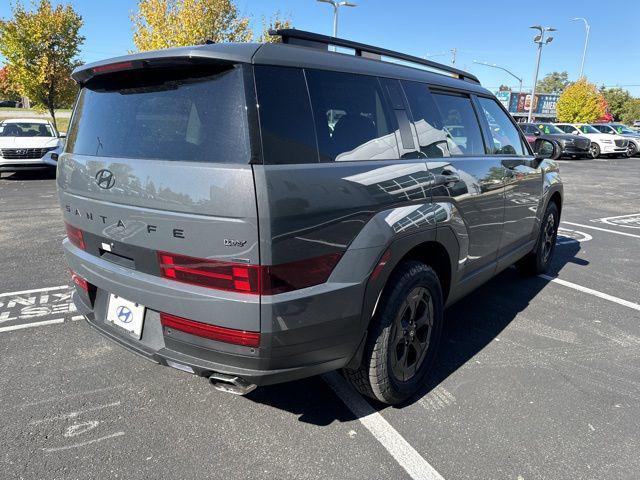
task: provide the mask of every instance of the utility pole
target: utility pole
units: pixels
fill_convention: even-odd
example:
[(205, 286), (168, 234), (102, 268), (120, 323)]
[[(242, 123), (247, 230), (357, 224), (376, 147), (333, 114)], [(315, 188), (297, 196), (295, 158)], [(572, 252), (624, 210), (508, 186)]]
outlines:
[(506, 68), (495, 64), (491, 64), (487, 62), (483, 62), (475, 60), (473, 60), (473, 64), (474, 63), (482, 65), (489, 67), (496, 68), (504, 71), (519, 81), (519, 94), (523, 93), (522, 92), (523, 79), (512, 72)]
[(535, 100), (535, 92), (537, 84), (542, 51), (543, 46), (550, 43), (553, 39), (553, 36), (548, 36), (545, 40), (545, 35), (549, 32), (557, 31), (552, 27), (545, 27), (538, 25), (529, 27), (539, 31), (540, 33), (534, 37), (534, 41), (538, 46), (537, 58), (531, 97), (528, 115), (528, 123), (532, 122), (532, 117)]
[(451, 60), (451, 64), (454, 65), (456, 64), (456, 60), (457, 52), (458, 52), (457, 48), (452, 48), (454, 49), (451, 49), (452, 58)]

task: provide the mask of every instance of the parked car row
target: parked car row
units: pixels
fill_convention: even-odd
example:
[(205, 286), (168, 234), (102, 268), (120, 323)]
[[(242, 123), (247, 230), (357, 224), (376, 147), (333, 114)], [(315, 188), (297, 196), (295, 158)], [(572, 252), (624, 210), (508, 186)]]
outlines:
[(589, 124), (579, 123), (524, 123), (519, 124), (529, 143), (533, 145), (537, 138), (545, 138), (558, 146), (556, 157), (575, 158), (597, 158), (603, 156), (609, 156), (621, 158), (634, 156), (640, 153), (640, 132), (631, 129), (625, 125), (618, 123)]

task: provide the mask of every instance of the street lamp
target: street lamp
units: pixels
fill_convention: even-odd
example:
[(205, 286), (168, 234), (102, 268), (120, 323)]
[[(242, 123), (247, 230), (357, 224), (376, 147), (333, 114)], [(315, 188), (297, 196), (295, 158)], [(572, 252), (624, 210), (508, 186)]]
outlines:
[(579, 78), (583, 78), (583, 73), (585, 61), (586, 54), (588, 45), (590, 30), (590, 25), (586, 19), (582, 17), (577, 17), (572, 19), (572, 21), (583, 21), (585, 26), (586, 33), (583, 52), (582, 58)]
[(489, 67), (496, 68), (506, 72), (507, 73), (519, 81), (519, 94), (523, 93), (522, 92), (522, 90), (523, 78), (519, 77), (505, 67), (499, 66), (495, 64), (490, 64), (490, 63), (473, 60), (473, 64), (474, 63), (482, 65)]
[(333, 36), (337, 38), (338, 26), (338, 11), (340, 7), (356, 7), (357, 4), (348, 1), (326, 0), (317, 0), (318, 2), (327, 3), (332, 5), (334, 11), (333, 24)]
[(545, 27), (538, 25), (529, 27), (532, 29), (538, 30), (540, 33), (534, 37), (534, 43), (538, 44), (537, 60), (533, 84), (530, 103), (528, 115), (528, 123), (532, 122), (532, 116), (537, 82), (541, 58), (542, 48), (545, 44), (549, 44), (553, 39), (552, 35), (545, 38), (547, 33), (556, 31), (556, 29), (552, 27)]

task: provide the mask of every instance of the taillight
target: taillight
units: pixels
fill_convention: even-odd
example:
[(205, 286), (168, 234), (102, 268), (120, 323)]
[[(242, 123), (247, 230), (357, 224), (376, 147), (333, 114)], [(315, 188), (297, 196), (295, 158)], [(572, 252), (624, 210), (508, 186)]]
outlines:
[(228, 343), (252, 347), (258, 347), (260, 342), (260, 333), (256, 332), (233, 329), (202, 323), (165, 313), (160, 312), (161, 323), (163, 326), (201, 337)]
[(256, 266), (220, 261), (201, 259), (162, 252), (158, 252), (161, 271), (163, 277), (183, 282), (216, 289), (255, 294), (260, 294), (260, 268)]
[(158, 259), (163, 277), (195, 285), (222, 290), (253, 294), (272, 295), (308, 287), (326, 282), (341, 257), (341, 253), (330, 254), (303, 260), (276, 265), (261, 266), (196, 258), (164, 252), (158, 252)]
[(72, 280), (74, 284), (81, 288), (83, 290), (88, 293), (89, 291), (89, 285), (86, 279), (83, 278), (79, 276), (79, 275), (72, 271), (70, 271)]
[(77, 247), (84, 250), (85, 246), (84, 238), (82, 230), (79, 229), (65, 222), (65, 224), (67, 235), (71, 243)]

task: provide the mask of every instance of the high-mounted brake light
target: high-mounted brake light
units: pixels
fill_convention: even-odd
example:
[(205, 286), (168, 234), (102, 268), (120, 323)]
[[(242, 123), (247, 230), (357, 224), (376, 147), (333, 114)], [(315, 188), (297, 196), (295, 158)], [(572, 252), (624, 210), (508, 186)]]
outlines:
[(260, 343), (260, 332), (255, 332), (228, 328), (202, 323), (165, 313), (161, 312), (160, 317), (162, 326), (184, 332), (193, 335), (223, 342), (251, 347), (258, 347)]
[(341, 257), (341, 253), (335, 253), (298, 261), (275, 265), (253, 265), (195, 258), (191, 257), (164, 252), (157, 252), (162, 276), (169, 279), (215, 289), (252, 294), (273, 295), (308, 287), (326, 282)]
[(84, 236), (82, 230), (79, 229), (65, 222), (65, 224), (67, 235), (71, 243), (80, 249), (85, 250), (86, 246), (84, 240)]
[(125, 70), (133, 68), (134, 66), (133, 62), (129, 61), (124, 61), (126, 62), (121, 62), (104, 65), (98, 66), (92, 68), (92, 72), (95, 74), (106, 73), (117, 71)]

